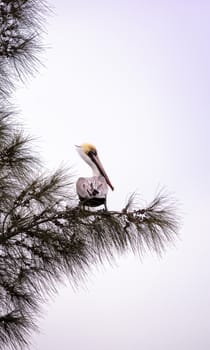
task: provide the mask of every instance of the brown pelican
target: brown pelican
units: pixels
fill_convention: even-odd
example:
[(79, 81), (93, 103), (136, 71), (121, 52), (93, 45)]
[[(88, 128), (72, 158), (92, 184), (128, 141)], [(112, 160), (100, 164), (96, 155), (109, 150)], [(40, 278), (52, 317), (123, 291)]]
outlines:
[(96, 148), (92, 144), (85, 143), (80, 146), (76, 146), (77, 151), (84, 161), (91, 167), (93, 172), (93, 176), (84, 178), (84, 177), (79, 178), (76, 183), (76, 190), (79, 197), (80, 203), (84, 206), (96, 207), (104, 204), (105, 209), (107, 210), (106, 202), (106, 198), (108, 190), (108, 185), (113, 191), (114, 189), (108, 177), (98, 156)]

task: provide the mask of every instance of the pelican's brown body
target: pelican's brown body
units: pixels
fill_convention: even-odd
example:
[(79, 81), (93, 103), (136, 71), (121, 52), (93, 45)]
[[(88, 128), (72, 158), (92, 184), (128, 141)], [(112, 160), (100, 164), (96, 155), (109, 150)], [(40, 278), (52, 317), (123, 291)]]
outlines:
[(106, 204), (106, 199), (108, 191), (108, 186), (110, 186), (112, 190), (114, 189), (103, 167), (97, 154), (96, 148), (90, 144), (84, 144), (80, 146), (76, 146), (79, 154), (85, 161), (89, 164), (93, 171), (93, 177), (81, 177), (77, 180), (76, 185), (76, 189), (81, 205), (86, 206), (95, 207), (99, 206), (104, 205), (105, 209), (107, 209)]

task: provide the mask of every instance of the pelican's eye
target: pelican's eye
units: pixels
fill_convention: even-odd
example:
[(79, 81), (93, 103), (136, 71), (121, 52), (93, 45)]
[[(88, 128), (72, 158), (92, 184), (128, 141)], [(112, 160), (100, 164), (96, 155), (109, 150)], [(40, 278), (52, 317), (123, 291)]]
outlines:
[(92, 157), (93, 156), (97, 156), (97, 151), (93, 149), (88, 152), (88, 156)]

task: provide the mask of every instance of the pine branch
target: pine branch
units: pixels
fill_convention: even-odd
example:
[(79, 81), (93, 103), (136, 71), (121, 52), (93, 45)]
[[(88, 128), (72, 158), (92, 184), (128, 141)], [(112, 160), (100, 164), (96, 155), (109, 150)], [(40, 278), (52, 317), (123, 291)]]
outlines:
[(0, 344), (3, 346), (8, 346), (12, 349), (22, 348), (29, 345), (29, 343), (27, 340), (31, 331), (35, 331), (37, 329), (34, 322), (30, 311), (30, 315), (24, 314), (20, 310), (17, 310), (6, 313), (0, 317)]
[[(94, 212), (78, 208), (66, 211), (63, 215), (67, 221), (72, 222), (74, 226), (78, 226), (78, 231), (84, 228), (84, 236), (91, 240), (91, 245), (98, 247), (97, 254), (100, 255), (105, 253), (113, 255), (112, 249), (118, 252), (126, 251), (130, 249), (135, 252), (142, 253), (148, 249), (157, 253), (162, 254), (168, 244), (173, 242), (179, 230), (179, 218), (176, 214), (176, 209), (175, 202), (166, 195), (160, 192), (147, 208), (125, 211), (124, 208), (121, 212), (115, 211), (98, 211)], [(132, 204), (128, 201), (129, 206)]]
[(43, 25), (46, 15), (49, 11), (49, 9), (44, 1), (28, 0), (1, 0), (0, 5), (0, 76), (4, 79), (1, 79), (1, 86), (0, 91), (4, 97), (9, 94), (16, 84), (17, 80), (22, 80), (26, 78), (27, 74), (32, 74), (40, 64), (38, 57), (40, 52), (42, 51), (41, 34), (43, 31)]

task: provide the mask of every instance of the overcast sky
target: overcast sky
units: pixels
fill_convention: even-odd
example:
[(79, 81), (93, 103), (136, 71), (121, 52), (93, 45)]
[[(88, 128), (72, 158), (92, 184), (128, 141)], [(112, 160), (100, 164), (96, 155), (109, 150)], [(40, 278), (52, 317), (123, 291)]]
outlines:
[(183, 217), (183, 224), (180, 234), (180, 238), (175, 247), (170, 247), (161, 259), (148, 253), (142, 260), (130, 254), (116, 258), (116, 265), (92, 270), (86, 283), (73, 290), (69, 283), (60, 287), (59, 292), (54, 299), (44, 306), (43, 318), (39, 323), (42, 333), (33, 337), (33, 350), (113, 350), (178, 350), (206, 350), (210, 348), (210, 279), (209, 262), (210, 231), (209, 218), (210, 170), (209, 160), (210, 144), (210, 3), (206, 0), (158, 1), (110, 0), (48, 0), (53, 7), (55, 14), (49, 18), (45, 43), (49, 47), (42, 57), (45, 66), (35, 78), (17, 92), (16, 96), (27, 131), (37, 138), (37, 147), (48, 169), (55, 169), (62, 163), (72, 167), (75, 176), (89, 176), (92, 172), (75, 151), (74, 145), (89, 142), (95, 144), (101, 159), (115, 189), (108, 197), (109, 209), (122, 209), (129, 194), (136, 190), (143, 201), (150, 202), (159, 187), (164, 186), (178, 199)]

